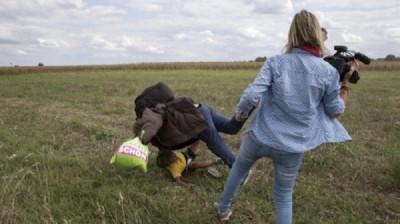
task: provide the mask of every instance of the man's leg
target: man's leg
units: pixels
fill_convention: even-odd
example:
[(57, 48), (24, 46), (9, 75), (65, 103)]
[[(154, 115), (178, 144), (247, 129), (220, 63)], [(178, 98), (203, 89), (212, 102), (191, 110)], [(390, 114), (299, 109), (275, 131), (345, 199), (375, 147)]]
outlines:
[(208, 149), (212, 151), (215, 155), (221, 158), (225, 164), (226, 164), (231, 168), (235, 160), (235, 156), (226, 144), (215, 128), (216, 127), (212, 126), (205, 130), (199, 135), (199, 139), (203, 141), (207, 145)]
[(200, 140), (201, 140), (206, 143), (208, 149), (212, 151), (215, 155), (221, 158), (225, 164), (226, 164), (231, 168), (235, 160), (235, 156), (226, 144), (218, 132), (215, 125), (213, 120), (213, 116), (211, 111), (210, 108), (204, 105), (201, 105), (198, 109), (199, 111), (207, 122), (209, 126), (210, 127), (205, 130), (198, 136)]
[(238, 133), (244, 125), (245, 121), (240, 122), (236, 120), (235, 116), (234, 115), (231, 119), (227, 119), (227, 118), (206, 105), (202, 105), (202, 110), (206, 111), (209, 115), (209, 119), (214, 123), (214, 125), (218, 132), (221, 132), (227, 134), (233, 135)]

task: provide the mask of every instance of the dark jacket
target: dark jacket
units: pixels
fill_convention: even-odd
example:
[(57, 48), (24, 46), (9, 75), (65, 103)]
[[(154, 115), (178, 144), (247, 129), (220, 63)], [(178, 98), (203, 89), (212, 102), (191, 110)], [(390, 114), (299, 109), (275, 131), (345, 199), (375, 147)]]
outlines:
[(170, 150), (179, 149), (191, 144), (198, 139), (198, 135), (203, 131), (208, 128), (208, 124), (194, 105), (194, 101), (190, 98), (184, 97), (164, 104), (159, 104), (154, 108), (146, 108), (143, 112), (142, 117), (136, 120), (134, 126), (134, 133), (140, 133), (143, 129), (145, 132), (142, 138), (142, 143), (147, 144), (148, 142), (162, 150), (168, 149)]

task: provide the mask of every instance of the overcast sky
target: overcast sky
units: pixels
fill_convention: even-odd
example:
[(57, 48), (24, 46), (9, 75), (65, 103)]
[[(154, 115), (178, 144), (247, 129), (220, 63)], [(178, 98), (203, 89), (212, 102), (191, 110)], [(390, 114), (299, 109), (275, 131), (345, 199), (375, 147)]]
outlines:
[(345, 45), (350, 49), (363, 53), (372, 58), (385, 58), (389, 53), (400, 57), (400, 0), (394, 0), (256, 0), (0, 0), (0, 66), (21, 65), (37, 65), (40, 61), (46, 65), (73, 65), (120, 64), (146, 62), (184, 62), (207, 61), (244, 61), (253, 60), (259, 56), (271, 56), (281, 53), (287, 39), (287, 34), (293, 15), (304, 8), (316, 14), (321, 24), (328, 30), (329, 38), (325, 45), (333, 52), (333, 45)]

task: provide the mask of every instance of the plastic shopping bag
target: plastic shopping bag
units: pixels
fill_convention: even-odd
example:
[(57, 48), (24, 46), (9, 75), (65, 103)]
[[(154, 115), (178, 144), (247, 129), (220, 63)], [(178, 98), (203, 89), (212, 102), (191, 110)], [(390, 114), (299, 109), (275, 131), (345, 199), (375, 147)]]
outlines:
[(149, 153), (148, 145), (143, 145), (139, 137), (135, 137), (134, 139), (131, 139), (123, 143), (115, 152), (111, 159), (110, 164), (114, 165), (122, 169), (127, 170), (138, 169), (144, 172), (147, 172), (147, 165)]

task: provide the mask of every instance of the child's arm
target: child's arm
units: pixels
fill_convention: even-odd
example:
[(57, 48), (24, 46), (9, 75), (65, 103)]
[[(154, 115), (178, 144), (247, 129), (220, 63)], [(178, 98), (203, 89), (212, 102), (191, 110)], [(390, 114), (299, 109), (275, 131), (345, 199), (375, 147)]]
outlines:
[(189, 164), (188, 167), (189, 170), (194, 170), (198, 168), (206, 168), (214, 165), (214, 161), (210, 160), (205, 160), (207, 161), (194, 161)]
[(187, 184), (184, 180), (183, 182), (182, 178), (179, 176), (175, 178), (175, 181), (178, 185), (187, 189), (191, 189), (192, 187), (192, 185), (188, 183)]

